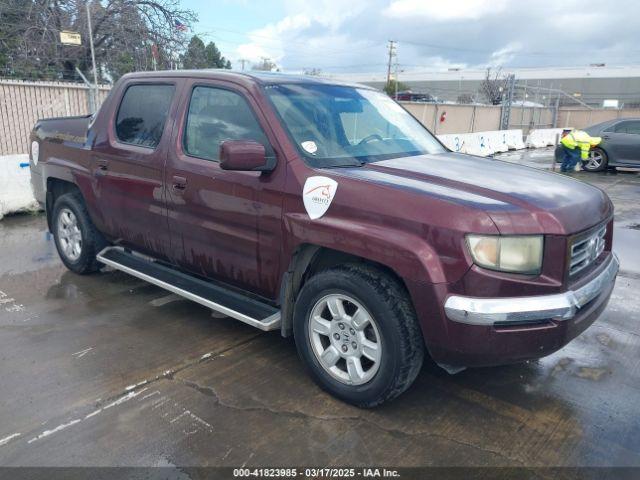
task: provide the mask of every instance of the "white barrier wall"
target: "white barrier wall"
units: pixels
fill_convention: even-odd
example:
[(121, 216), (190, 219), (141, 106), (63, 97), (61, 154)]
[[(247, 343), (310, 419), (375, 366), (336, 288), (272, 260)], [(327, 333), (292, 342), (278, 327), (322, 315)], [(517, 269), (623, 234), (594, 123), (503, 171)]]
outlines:
[(436, 135), (447, 147), (456, 152), (482, 156), (487, 156), (496, 153), (516, 149), (522, 149), (526, 147), (523, 141), (523, 134), (522, 130), (503, 130), (501, 131), (493, 131), (457, 134)]
[(16, 212), (37, 210), (39, 207), (33, 195), (30, 180), (29, 157), (25, 154), (18, 155), (0, 156), (0, 219), (7, 214)]
[(553, 128), (549, 129), (543, 129), (531, 130), (526, 140), (526, 146), (530, 148), (542, 148), (548, 146), (553, 146), (557, 144), (557, 140), (560, 136), (564, 129), (560, 128)]

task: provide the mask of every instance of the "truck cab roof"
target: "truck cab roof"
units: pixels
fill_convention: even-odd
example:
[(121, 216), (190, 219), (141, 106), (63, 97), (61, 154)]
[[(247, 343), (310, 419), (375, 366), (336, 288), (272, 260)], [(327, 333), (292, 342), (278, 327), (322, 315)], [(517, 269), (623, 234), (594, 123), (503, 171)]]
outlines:
[(122, 77), (128, 79), (137, 78), (142, 79), (165, 78), (196, 78), (226, 80), (241, 84), (245, 84), (249, 83), (266, 85), (287, 84), (295, 83), (329, 85), (342, 86), (356, 88), (363, 88), (372, 90), (373, 88), (365, 85), (340, 81), (329, 78), (295, 74), (287, 74), (276, 72), (254, 71), (237, 71), (222, 69), (199, 69), (195, 70), (171, 70), (139, 72), (129, 73)]

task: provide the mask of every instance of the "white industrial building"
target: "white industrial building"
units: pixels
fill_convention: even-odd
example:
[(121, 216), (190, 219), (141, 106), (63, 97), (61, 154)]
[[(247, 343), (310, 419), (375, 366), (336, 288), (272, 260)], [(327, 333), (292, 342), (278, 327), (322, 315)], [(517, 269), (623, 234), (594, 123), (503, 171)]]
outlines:
[[(593, 65), (584, 67), (507, 68), (503, 68), (501, 72), (504, 76), (514, 74), (518, 85), (515, 100), (551, 105), (556, 101), (558, 94), (543, 89), (558, 89), (593, 107), (615, 106), (617, 101), (618, 107), (640, 107), (640, 65), (617, 66)], [(407, 84), (413, 92), (429, 94), (438, 101), (456, 101), (465, 94), (470, 95), (479, 102), (484, 101), (478, 89), (486, 74), (486, 69), (451, 69), (447, 70), (409, 69), (403, 70), (401, 66), (398, 75), (400, 82)], [(372, 73), (331, 74), (330, 77), (339, 79), (362, 83), (381, 88), (386, 84), (386, 70)], [(573, 100), (561, 95), (560, 104), (570, 105)], [(610, 101), (606, 106), (605, 101)]]

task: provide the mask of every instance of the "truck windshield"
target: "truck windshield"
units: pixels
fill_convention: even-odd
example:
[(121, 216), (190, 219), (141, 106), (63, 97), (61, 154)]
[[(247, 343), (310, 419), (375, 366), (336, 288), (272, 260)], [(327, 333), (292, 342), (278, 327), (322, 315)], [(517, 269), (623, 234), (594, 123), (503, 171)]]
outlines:
[(331, 85), (293, 84), (267, 85), (266, 91), (290, 135), (302, 154), (316, 166), (323, 167), (357, 165), (392, 158), (445, 152), (444, 147), (413, 117), (385, 94), (370, 89)]

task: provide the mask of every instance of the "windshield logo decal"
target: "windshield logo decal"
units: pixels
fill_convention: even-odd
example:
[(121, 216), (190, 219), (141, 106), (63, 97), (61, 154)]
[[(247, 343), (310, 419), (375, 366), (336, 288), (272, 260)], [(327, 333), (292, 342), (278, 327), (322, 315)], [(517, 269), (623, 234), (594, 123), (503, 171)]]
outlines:
[(313, 141), (305, 141), (301, 143), (302, 148), (307, 152), (311, 154), (315, 155), (318, 149), (316, 143)]
[(307, 179), (303, 188), (303, 202), (310, 219), (314, 220), (323, 216), (326, 212), (331, 204), (337, 190), (338, 183), (331, 178), (319, 176), (314, 176)]

